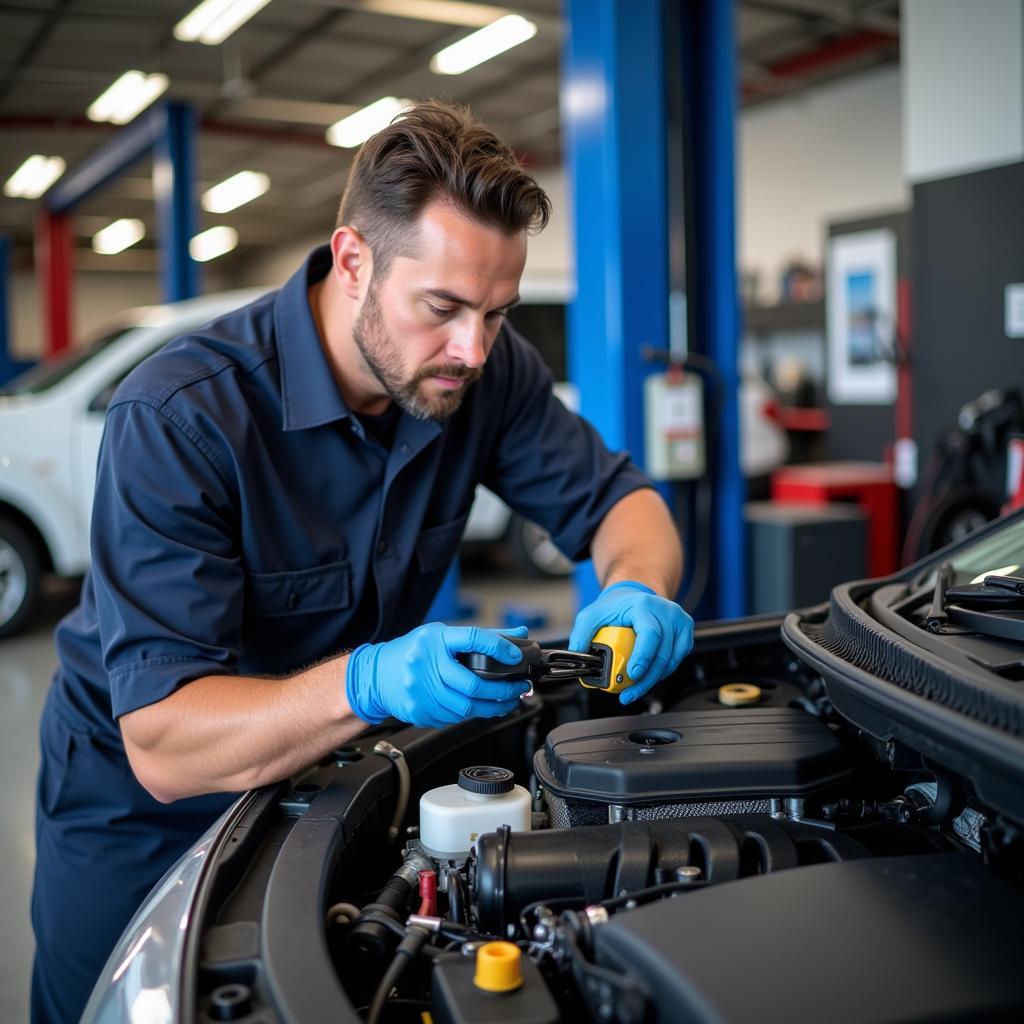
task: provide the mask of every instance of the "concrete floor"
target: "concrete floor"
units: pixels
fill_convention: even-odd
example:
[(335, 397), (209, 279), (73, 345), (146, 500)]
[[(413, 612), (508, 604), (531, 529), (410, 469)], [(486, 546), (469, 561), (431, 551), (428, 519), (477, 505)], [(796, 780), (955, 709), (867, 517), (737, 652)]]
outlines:
[[(5, 783), (0, 789), (0, 906), (4, 910), (0, 923), (0, 1024), (19, 1024), (27, 1020), (30, 974), (34, 943), (29, 920), (29, 907), (34, 859), (33, 813), (35, 780), (38, 764), (38, 720), (56, 661), (52, 641), (52, 628), (77, 601), (78, 587), (74, 582), (49, 581), (40, 609), (29, 629), (20, 636), (0, 641), (0, 771)], [(567, 636), (571, 624), (572, 600), (569, 582), (560, 580), (530, 580), (508, 573), (500, 565), (476, 560), (464, 566), (461, 593), (479, 604), (477, 623), (488, 626), (500, 625), (505, 604), (527, 605), (542, 609), (548, 616), (547, 625), (532, 632), (537, 636)]]

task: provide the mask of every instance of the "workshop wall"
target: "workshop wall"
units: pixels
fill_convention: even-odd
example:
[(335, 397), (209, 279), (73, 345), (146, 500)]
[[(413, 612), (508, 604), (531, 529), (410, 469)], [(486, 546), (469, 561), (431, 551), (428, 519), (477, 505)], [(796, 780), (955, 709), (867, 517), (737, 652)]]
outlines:
[(759, 303), (770, 305), (778, 300), (778, 277), (790, 257), (799, 256), (817, 266), (822, 263), (827, 223), (887, 213), (909, 207), (910, 197), (901, 166), (902, 136), (900, 68), (888, 67), (813, 89), (796, 97), (763, 103), (742, 113), (738, 141), (738, 178), (739, 258), (742, 271), (757, 270), (760, 282)]

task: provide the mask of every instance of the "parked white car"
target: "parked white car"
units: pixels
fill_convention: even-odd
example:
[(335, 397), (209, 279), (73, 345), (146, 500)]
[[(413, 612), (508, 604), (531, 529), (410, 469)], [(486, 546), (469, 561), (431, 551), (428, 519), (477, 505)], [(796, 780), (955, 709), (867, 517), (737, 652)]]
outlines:
[[(266, 289), (249, 289), (216, 294), (177, 303), (127, 311), (83, 347), (46, 361), (10, 382), (0, 394), (0, 638), (17, 632), (32, 613), (45, 572), (72, 578), (85, 573), (89, 564), (89, 527), (95, 482), (95, 470), (106, 408), (117, 386), (134, 367), (163, 344), (259, 297)], [(504, 542), (517, 565), (538, 575), (566, 575), (573, 567), (541, 528), (515, 515), (503, 501), (480, 487), (463, 536), (465, 541)], [(784, 433), (764, 415), (765, 397), (745, 379), (742, 406), (743, 465), (748, 475), (767, 472), (783, 461), (787, 451)], [(555, 392), (571, 409), (579, 405), (573, 385), (558, 383)]]

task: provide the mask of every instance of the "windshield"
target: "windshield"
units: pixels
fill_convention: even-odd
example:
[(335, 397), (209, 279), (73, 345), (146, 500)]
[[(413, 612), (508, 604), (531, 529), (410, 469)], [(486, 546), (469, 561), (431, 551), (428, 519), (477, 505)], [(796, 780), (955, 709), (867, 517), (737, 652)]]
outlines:
[(985, 574), (1016, 575), (1024, 564), (1024, 518), (1020, 518), (959, 554), (950, 563), (960, 579), (967, 576), (970, 580)]
[(42, 361), (30, 369), (16, 377), (5, 385), (0, 393), (7, 395), (20, 395), (37, 394), (52, 388), (119, 339), (136, 329), (136, 325), (120, 327), (98, 337), (86, 347), (64, 352)]

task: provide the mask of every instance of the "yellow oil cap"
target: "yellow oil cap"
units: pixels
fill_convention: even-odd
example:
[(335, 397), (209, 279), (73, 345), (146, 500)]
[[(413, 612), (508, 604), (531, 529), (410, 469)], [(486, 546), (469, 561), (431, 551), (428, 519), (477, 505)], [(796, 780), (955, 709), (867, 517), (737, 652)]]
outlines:
[(474, 984), (479, 989), (489, 992), (506, 992), (519, 988), (523, 983), (521, 967), (521, 951), (515, 944), (504, 941), (494, 941), (483, 944), (477, 951)]
[(721, 704), (732, 707), (741, 707), (756, 704), (761, 700), (762, 694), (761, 688), (752, 684), (735, 683), (721, 686), (718, 691), (718, 700)]

